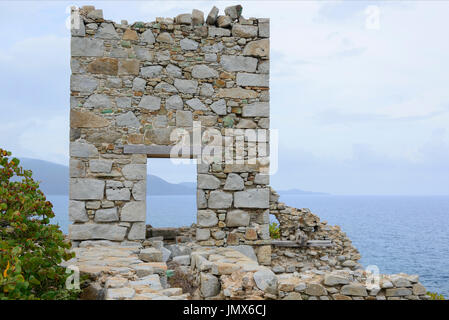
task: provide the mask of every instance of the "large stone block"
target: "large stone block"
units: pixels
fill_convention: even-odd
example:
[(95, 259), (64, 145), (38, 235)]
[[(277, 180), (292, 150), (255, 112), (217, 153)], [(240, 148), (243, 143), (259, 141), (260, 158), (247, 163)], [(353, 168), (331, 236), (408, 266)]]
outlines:
[(130, 230), (128, 234), (128, 240), (141, 240), (145, 239), (146, 231), (146, 223), (144, 222), (137, 222), (133, 223)]
[(72, 240), (81, 240), (98, 239), (102, 239), (114, 241), (120, 241), (124, 240), (126, 234), (127, 228), (119, 226), (112, 224), (73, 224), (69, 226), (69, 238)]
[(224, 192), (224, 191), (215, 190), (210, 193), (208, 201), (208, 207), (214, 209), (221, 209), (230, 208), (232, 204), (233, 198), (231, 193)]
[(258, 62), (256, 58), (240, 56), (224, 55), (221, 56), (221, 60), (220, 62), (223, 68), (227, 71), (233, 72), (240, 71), (251, 72), (255, 72), (257, 67)]
[(210, 107), (217, 115), (226, 115), (227, 113), (226, 103), (225, 99), (221, 99), (211, 104)]
[(251, 189), (244, 191), (239, 191), (234, 193), (234, 206), (238, 208), (269, 208), (269, 189), (257, 188), (259, 189)]
[(140, 127), (140, 123), (138, 119), (134, 114), (132, 111), (128, 111), (127, 113), (121, 114), (116, 117), (116, 125), (122, 127), (136, 128)]
[(176, 113), (176, 126), (179, 127), (192, 127), (193, 125), (193, 116), (191, 111), (177, 110)]
[(254, 102), (256, 103), (249, 104), (243, 107), (242, 110), (242, 116), (245, 117), (269, 117), (270, 113), (269, 103), (267, 102)]
[(112, 168), (112, 161), (108, 160), (98, 160), (94, 159), (96, 160), (90, 160), (89, 163), (89, 167), (91, 172), (96, 173), (110, 173)]
[(192, 94), (196, 93), (197, 88), (198, 86), (198, 82), (194, 80), (175, 79), (174, 81), (174, 85), (181, 93)]
[(142, 67), (141, 69), (141, 73), (142, 77), (149, 78), (154, 78), (160, 75), (162, 70), (162, 66), (149, 66), (145, 67)]
[(126, 203), (123, 207), (121, 211), (121, 221), (134, 222), (145, 221), (146, 213), (146, 206), (145, 201), (133, 201)]
[(74, 159), (70, 159), (70, 164), (69, 162), (70, 170), (70, 177), (73, 178), (80, 178), (85, 177), (86, 170), (85, 169), (85, 165), (83, 161), (82, 160)]
[(233, 173), (229, 173), (224, 186), (224, 190), (232, 190), (234, 191), (239, 190), (243, 190), (244, 188), (244, 183), (243, 179), (240, 175)]
[(248, 226), (250, 222), (250, 215), (246, 212), (242, 210), (231, 210), (233, 211), (229, 211), (226, 215), (226, 226), (229, 227), (233, 227)]
[(98, 57), (102, 57), (104, 53), (104, 42), (103, 40), (88, 38), (72, 37), (71, 42), (71, 55), (75, 57), (75, 56)]
[(198, 210), (197, 215), (197, 224), (202, 227), (211, 227), (217, 225), (218, 221), (218, 219), (215, 212), (211, 210)]
[(278, 282), (276, 275), (270, 270), (266, 268), (264, 268), (254, 273), (253, 277), (256, 284), (259, 289), (265, 292), (272, 294), (277, 294), (277, 290)]
[(195, 78), (203, 79), (210, 78), (218, 78), (218, 72), (210, 67), (205, 65), (195, 65), (192, 69), (192, 77)]
[(69, 203), (69, 220), (73, 222), (87, 222), (89, 219), (86, 212), (85, 207), (85, 203), (84, 201), (80, 201), (70, 200)]
[(198, 174), (198, 178), (197, 185), (199, 189), (218, 189), (221, 183), (219, 179), (214, 176), (210, 174)]
[(115, 208), (101, 209), (96, 211), (95, 214), (95, 221), (98, 222), (110, 222), (117, 221), (120, 219), (119, 218), (116, 206)]
[(244, 38), (250, 38), (257, 37), (258, 31), (258, 27), (256, 26), (248, 25), (234, 24), (232, 28), (232, 35), (233, 37)]
[(153, 96), (152, 96), (147, 95), (143, 96), (138, 106), (138, 107), (147, 109), (153, 111), (159, 110), (161, 105), (161, 99), (162, 98)]
[(261, 39), (263, 40), (258, 40), (249, 42), (245, 47), (243, 51), (243, 55), (248, 56), (260, 57), (262, 58), (269, 57), (269, 40), (267, 39)]
[(90, 178), (72, 178), (70, 181), (70, 199), (75, 200), (103, 200), (105, 183), (103, 180), (92, 179)]
[(220, 98), (224, 98), (243, 99), (249, 99), (256, 98), (258, 95), (257, 91), (244, 89), (239, 87), (240, 88), (232, 88), (220, 89), (217, 96)]
[(121, 38), (120, 37), (116, 31), (113, 24), (109, 23), (101, 23), (101, 24), (97, 31), (95, 35), (95, 39), (96, 38), (111, 40), (118, 40)]
[(72, 109), (70, 111), (70, 128), (96, 128), (107, 127), (110, 123), (108, 120), (92, 112)]
[(114, 58), (98, 58), (88, 64), (88, 71), (91, 73), (96, 74), (117, 75), (118, 71), (118, 60)]
[(122, 188), (118, 189), (106, 189), (106, 198), (109, 200), (128, 201), (130, 200), (130, 196), (131, 194), (129, 189), (127, 188)]
[(142, 180), (146, 179), (146, 165), (144, 164), (128, 164), (123, 167), (122, 172), (124, 176), (127, 180)]
[(83, 107), (88, 108), (94, 109), (95, 108), (102, 108), (109, 109), (113, 107), (112, 101), (111, 100), (109, 96), (104, 94), (93, 94), (86, 100), (83, 106)]
[(219, 294), (220, 292), (220, 283), (218, 279), (218, 278), (211, 274), (207, 273), (201, 273), (200, 276), (200, 289), (202, 296), (206, 298), (215, 296)]
[(70, 155), (71, 157), (90, 158), (97, 157), (99, 153), (98, 152), (97, 148), (92, 144), (87, 143), (83, 142), (71, 142), (70, 145)]
[(91, 93), (97, 88), (98, 84), (98, 80), (90, 76), (84, 75), (73, 75), (72, 73), (70, 80), (70, 89), (73, 91), (80, 92), (84, 94), (89, 94)]
[(269, 75), (267, 74), (261, 74), (243, 73), (239, 72), (237, 75), (236, 82), (237, 80), (237, 85), (242, 86), (268, 87), (269, 85)]
[(210, 237), (210, 229), (205, 229), (197, 228), (196, 231), (196, 240), (199, 241), (204, 241), (209, 239)]
[(142, 201), (146, 199), (146, 180), (142, 180), (144, 181), (141, 181), (134, 183), (132, 190), (132, 194), (135, 200)]

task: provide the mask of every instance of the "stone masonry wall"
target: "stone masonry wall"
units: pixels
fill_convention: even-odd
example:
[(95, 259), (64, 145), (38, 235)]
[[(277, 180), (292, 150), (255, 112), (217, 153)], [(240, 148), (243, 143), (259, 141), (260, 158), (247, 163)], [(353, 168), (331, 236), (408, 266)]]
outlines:
[[(257, 148), (257, 162), (248, 161), (254, 139), (245, 135), (248, 130), (269, 130), (269, 19), (243, 18), (241, 6), (227, 7), (223, 16), (215, 6), (206, 18), (199, 9), (173, 18), (157, 18), (155, 22), (118, 23), (104, 19), (102, 11), (88, 5), (72, 12), (74, 23), (71, 40), (70, 119), (70, 193), (69, 216), (72, 221), (68, 234), (72, 240), (104, 239), (116, 241), (145, 239), (146, 196), (146, 160), (148, 156), (167, 157), (172, 146), (180, 141), (170, 137), (176, 128), (192, 133), (196, 121), (200, 121), (202, 130), (213, 129), (222, 134), (236, 153), (211, 163), (198, 163), (197, 223), (196, 238), (200, 244), (217, 246), (245, 244), (264, 245), (262, 251), (269, 252), (269, 180), (267, 174), (269, 163), (267, 152)], [(269, 135), (258, 133), (257, 140), (268, 146)], [(242, 142), (243, 153), (237, 153), (236, 141)], [(225, 129), (239, 129), (229, 134)]]

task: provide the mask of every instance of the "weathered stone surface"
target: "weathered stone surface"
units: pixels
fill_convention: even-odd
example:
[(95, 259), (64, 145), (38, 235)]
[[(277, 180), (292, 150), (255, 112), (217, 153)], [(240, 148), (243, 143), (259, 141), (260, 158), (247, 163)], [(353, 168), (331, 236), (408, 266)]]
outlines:
[(71, 42), (71, 55), (74, 57), (78, 56), (93, 57), (102, 57), (104, 53), (104, 42), (103, 40), (88, 38), (84, 38), (72, 37)]
[(201, 189), (218, 189), (221, 183), (219, 179), (214, 176), (210, 174), (198, 174), (198, 188)]
[(205, 194), (205, 192), (199, 189), (197, 191), (197, 205), (198, 209), (202, 209), (207, 208), (207, 200)]
[(228, 98), (241, 99), (245, 99), (256, 98), (257, 96), (257, 92), (250, 90), (239, 88), (231, 88), (227, 89), (220, 89), (217, 96), (220, 98)]
[(269, 189), (250, 189), (245, 191), (239, 191), (234, 193), (234, 206), (238, 208), (269, 208)]
[(142, 33), (141, 37), (141, 41), (146, 43), (151, 44), (155, 43), (155, 39), (154, 35), (151, 30), (152, 29), (147, 29), (146, 31)]
[(122, 170), (122, 172), (124, 176), (127, 180), (142, 180), (146, 179), (146, 165), (144, 164), (129, 164), (125, 166), (124, 166)]
[(140, 127), (140, 123), (139, 121), (132, 111), (128, 111), (127, 113), (123, 114), (120, 115), (116, 117), (116, 124), (117, 126), (132, 127), (136, 128)]
[(317, 283), (308, 283), (306, 289), (305, 288), (305, 292), (307, 295), (316, 296), (323, 296), (327, 295), (327, 290), (321, 285)]
[(102, 23), (97, 31), (95, 35), (95, 39), (96, 38), (111, 40), (118, 40), (121, 38), (120, 37), (117, 33), (114, 27), (111, 23)]
[(204, 24), (204, 14), (201, 10), (193, 9), (192, 12), (192, 22), (191, 22), (193, 26), (200, 26)]
[(131, 29), (126, 29), (124, 33), (123, 34), (122, 40), (137, 41), (139, 39), (136, 31)]
[(132, 99), (129, 97), (116, 97), (115, 101), (118, 108), (123, 109), (131, 108)]
[(232, 28), (232, 35), (233, 37), (246, 38), (250, 38), (257, 37), (258, 31), (258, 27), (249, 25), (234, 24)]
[(269, 117), (270, 114), (269, 103), (265, 102), (256, 102), (251, 104), (245, 105), (242, 109), (242, 116), (245, 117)]
[(198, 210), (197, 215), (197, 224), (202, 227), (211, 227), (217, 225), (218, 221), (218, 219), (214, 211), (210, 210)]
[(70, 111), (70, 128), (99, 128), (108, 126), (110, 124), (108, 120), (100, 116), (99, 116), (92, 112), (72, 109)]
[(228, 16), (218, 16), (217, 21), (217, 26), (221, 28), (226, 28), (232, 25), (232, 19)]
[(256, 58), (240, 56), (224, 55), (221, 56), (221, 60), (220, 62), (224, 70), (232, 72), (240, 71), (251, 72), (255, 72), (257, 67), (257, 60)]
[(172, 64), (168, 64), (165, 69), (167, 74), (171, 76), (171, 77), (178, 78), (182, 78), (182, 70), (178, 67)]
[(241, 73), (240, 71), (237, 75), (236, 82), (237, 80), (237, 85), (242, 86), (268, 87), (269, 85), (269, 76), (266, 74), (261, 74)]
[(213, 7), (209, 13), (206, 20), (206, 23), (210, 25), (214, 25), (217, 19), (218, 13), (219, 13), (219, 9), (217, 7), (213, 6)]
[(216, 209), (221, 209), (230, 208), (232, 204), (233, 198), (231, 193), (224, 192), (224, 191), (215, 190), (211, 192), (209, 196), (208, 203), (209, 208)]
[(210, 67), (205, 65), (201, 65), (195, 65), (192, 69), (192, 77), (195, 78), (201, 79), (212, 78), (218, 78), (218, 72)]
[(366, 289), (366, 287), (361, 284), (357, 283), (352, 283), (342, 286), (341, 290), (341, 294), (349, 296), (360, 296), (364, 297), (368, 295)]
[(241, 5), (235, 5), (233, 6), (229, 6), (225, 8), (225, 14), (231, 18), (233, 20), (239, 19), (242, 13), (243, 9)]
[(196, 230), (196, 239), (197, 241), (201, 241), (208, 240), (210, 238), (211, 232), (210, 234), (210, 229), (206, 229), (198, 228)]
[(226, 115), (227, 113), (226, 107), (226, 103), (225, 99), (221, 99), (215, 102), (210, 105), (211, 109), (217, 114), (220, 115)]
[(159, 34), (156, 39), (157, 42), (165, 43), (169, 43), (169, 44), (173, 43), (173, 39), (169, 33), (167, 32), (163, 32)]
[(109, 222), (118, 221), (119, 219), (117, 208), (110, 208), (106, 209), (101, 209), (96, 211), (95, 214), (95, 221), (98, 222)]
[(386, 297), (398, 297), (409, 296), (413, 293), (411, 289), (407, 288), (389, 288), (391, 289), (386, 289), (386, 294), (385, 292)]
[(211, 97), (214, 93), (214, 89), (212, 85), (208, 83), (203, 83), (200, 89), (200, 94), (207, 97)]
[(188, 255), (184, 255), (182, 256), (178, 256), (173, 258), (173, 262), (174, 262), (180, 265), (189, 266), (190, 264), (190, 256)]
[(161, 105), (161, 98), (159, 97), (147, 95), (143, 96), (138, 106), (138, 107), (143, 108), (154, 111), (157, 110), (159, 110)]
[(119, 61), (119, 69), (118, 74), (121, 75), (138, 75), (140, 70), (139, 60), (135, 59), (122, 59), (120, 60)]
[(72, 240), (102, 239), (114, 241), (120, 241), (124, 240), (126, 233), (127, 228), (118, 226), (113, 224), (73, 224), (69, 226), (69, 238)]
[(173, 95), (166, 99), (166, 103), (165, 104), (166, 109), (179, 110), (181, 110), (183, 107), (183, 102), (182, 98), (178, 95)]
[(82, 160), (74, 159), (70, 159), (69, 168), (70, 166), (70, 177), (72, 178), (85, 177), (86, 172), (84, 163)]
[(271, 177), (267, 174), (256, 174), (255, 178), (254, 179), (254, 184), (269, 184), (269, 177)]
[(341, 284), (346, 285), (344, 284), (349, 284), (350, 280), (349, 281), (348, 277), (337, 274), (335, 274), (329, 273), (324, 276), (324, 283), (326, 286), (330, 286), (341, 285)]
[(129, 189), (127, 188), (121, 188), (119, 189), (106, 189), (106, 198), (109, 200), (113, 200), (128, 201), (130, 200), (130, 196), (131, 194)]
[(86, 212), (85, 207), (85, 203), (84, 201), (80, 201), (70, 200), (69, 203), (69, 217), (70, 221), (75, 222), (87, 222), (89, 219)]
[(192, 22), (192, 15), (187, 13), (185, 14), (180, 14), (176, 16), (175, 21), (175, 22), (179, 24), (190, 25)]
[(231, 31), (227, 29), (210, 26), (208, 32), (208, 36), (211, 37), (228, 37), (231, 35)]
[(248, 226), (250, 221), (250, 215), (246, 212), (242, 210), (232, 210), (227, 213), (226, 218), (226, 225), (227, 227), (231, 227)]
[(132, 194), (135, 200), (142, 201), (144, 201), (146, 198), (146, 181), (145, 180), (134, 183), (132, 190)]
[(145, 221), (146, 213), (146, 206), (145, 201), (132, 201), (127, 203), (123, 206), (123, 207), (121, 211), (121, 221), (127, 221), (132, 222)]
[(113, 58), (98, 58), (91, 62), (88, 66), (88, 71), (91, 73), (96, 74), (117, 75), (118, 71), (118, 60)]
[(108, 109), (112, 108), (112, 102), (108, 95), (100, 94), (92, 94), (86, 101), (84, 104), (85, 109), (86, 108), (104, 108)]
[(259, 21), (258, 30), (259, 28), (258, 33), (259, 37), (268, 38), (270, 35), (270, 26), (269, 22), (265, 23), (260, 23)]
[(276, 276), (271, 270), (264, 268), (254, 273), (253, 277), (256, 284), (259, 289), (265, 292), (276, 295), (277, 291), (278, 281)]
[(207, 273), (201, 273), (200, 278), (200, 289), (202, 296), (206, 298), (215, 296), (219, 294), (220, 290), (220, 283), (218, 279), (214, 275)]
[(187, 99), (186, 104), (194, 110), (197, 111), (206, 111), (207, 109), (205, 105), (198, 98), (194, 98), (189, 100), (188, 101)]
[(176, 110), (176, 126), (179, 127), (192, 127), (193, 123), (193, 116), (191, 111)]
[(199, 46), (198, 42), (195, 41), (187, 38), (185, 38), (180, 41), (180, 45), (182, 50), (184, 50), (189, 51), (194, 50), (192, 51), (197, 50), (198, 46)]
[(243, 190), (244, 188), (244, 182), (240, 175), (233, 173), (229, 173), (224, 186), (224, 190)]
[(107, 173), (111, 172), (112, 166), (112, 161), (108, 160), (90, 160), (89, 163), (89, 167), (91, 172), (98, 173)]
[(70, 199), (77, 200), (97, 200), (95, 199), (101, 200), (103, 199), (105, 182), (102, 180), (93, 179), (89, 178), (71, 178), (70, 181)]
[(243, 55), (247, 56), (262, 57), (269, 57), (269, 40), (267, 39), (261, 39), (263, 40), (258, 40), (249, 42), (245, 47), (243, 51)]
[(415, 283), (417, 284), (413, 284), (412, 291), (413, 291), (413, 295), (425, 295), (427, 292), (426, 288), (422, 285), (419, 283)]
[(140, 259), (146, 262), (162, 262), (162, 253), (161, 251), (154, 248), (145, 248), (147, 249), (142, 249), (139, 254), (139, 259)]
[(174, 86), (165, 82), (161, 82), (157, 84), (154, 89), (154, 92), (162, 92), (173, 93), (177, 93), (178, 91)]
[(105, 291), (102, 287), (98, 282), (91, 282), (82, 292), (80, 295), (80, 300), (103, 300), (105, 297)]
[(72, 73), (70, 80), (70, 90), (75, 91), (87, 94), (91, 93), (97, 88), (98, 84), (98, 80), (90, 76), (84, 75), (73, 75)]
[(174, 81), (174, 85), (180, 92), (190, 94), (196, 93), (197, 88), (198, 86), (198, 82), (194, 80), (175, 79)]
[(141, 72), (142, 77), (149, 78), (154, 78), (160, 75), (162, 71), (162, 66), (149, 66), (147, 67), (142, 67), (141, 70), (140, 74)]

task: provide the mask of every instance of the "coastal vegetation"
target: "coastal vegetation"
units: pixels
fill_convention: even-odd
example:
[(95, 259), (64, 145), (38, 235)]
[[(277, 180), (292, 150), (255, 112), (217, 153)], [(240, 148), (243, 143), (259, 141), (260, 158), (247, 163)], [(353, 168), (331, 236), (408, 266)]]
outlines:
[(19, 165), (20, 161), (16, 158), (10, 158), (11, 152), (0, 149), (0, 300), (17, 299), (76, 299), (80, 291), (66, 289), (65, 283), (70, 274), (59, 264), (64, 260), (68, 260), (74, 256), (69, 251), (71, 246), (64, 236), (58, 225), (51, 224), (49, 220), (55, 216), (51, 205), (39, 187), (39, 183), (33, 179), (31, 170), (25, 170)]

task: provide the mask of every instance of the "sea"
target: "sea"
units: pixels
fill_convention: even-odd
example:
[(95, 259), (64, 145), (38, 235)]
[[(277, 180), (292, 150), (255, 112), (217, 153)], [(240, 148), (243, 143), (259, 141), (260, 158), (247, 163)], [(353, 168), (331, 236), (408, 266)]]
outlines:
[[(281, 194), (280, 201), (297, 208), (308, 208), (315, 214), (332, 225), (339, 225), (362, 255), (361, 264), (365, 267), (377, 267), (380, 273), (397, 273), (418, 274), (421, 281), (429, 291), (440, 293), (449, 298), (449, 196), (348, 196), (326, 195), (305, 195)], [(188, 226), (196, 222), (196, 195), (172, 195), (168, 196), (147, 196), (147, 223), (155, 227), (171, 227)], [(47, 197), (53, 204), (55, 215), (54, 222), (59, 224), (63, 232), (67, 233), (69, 224), (67, 212), (68, 204), (68, 196), (51, 195)]]

